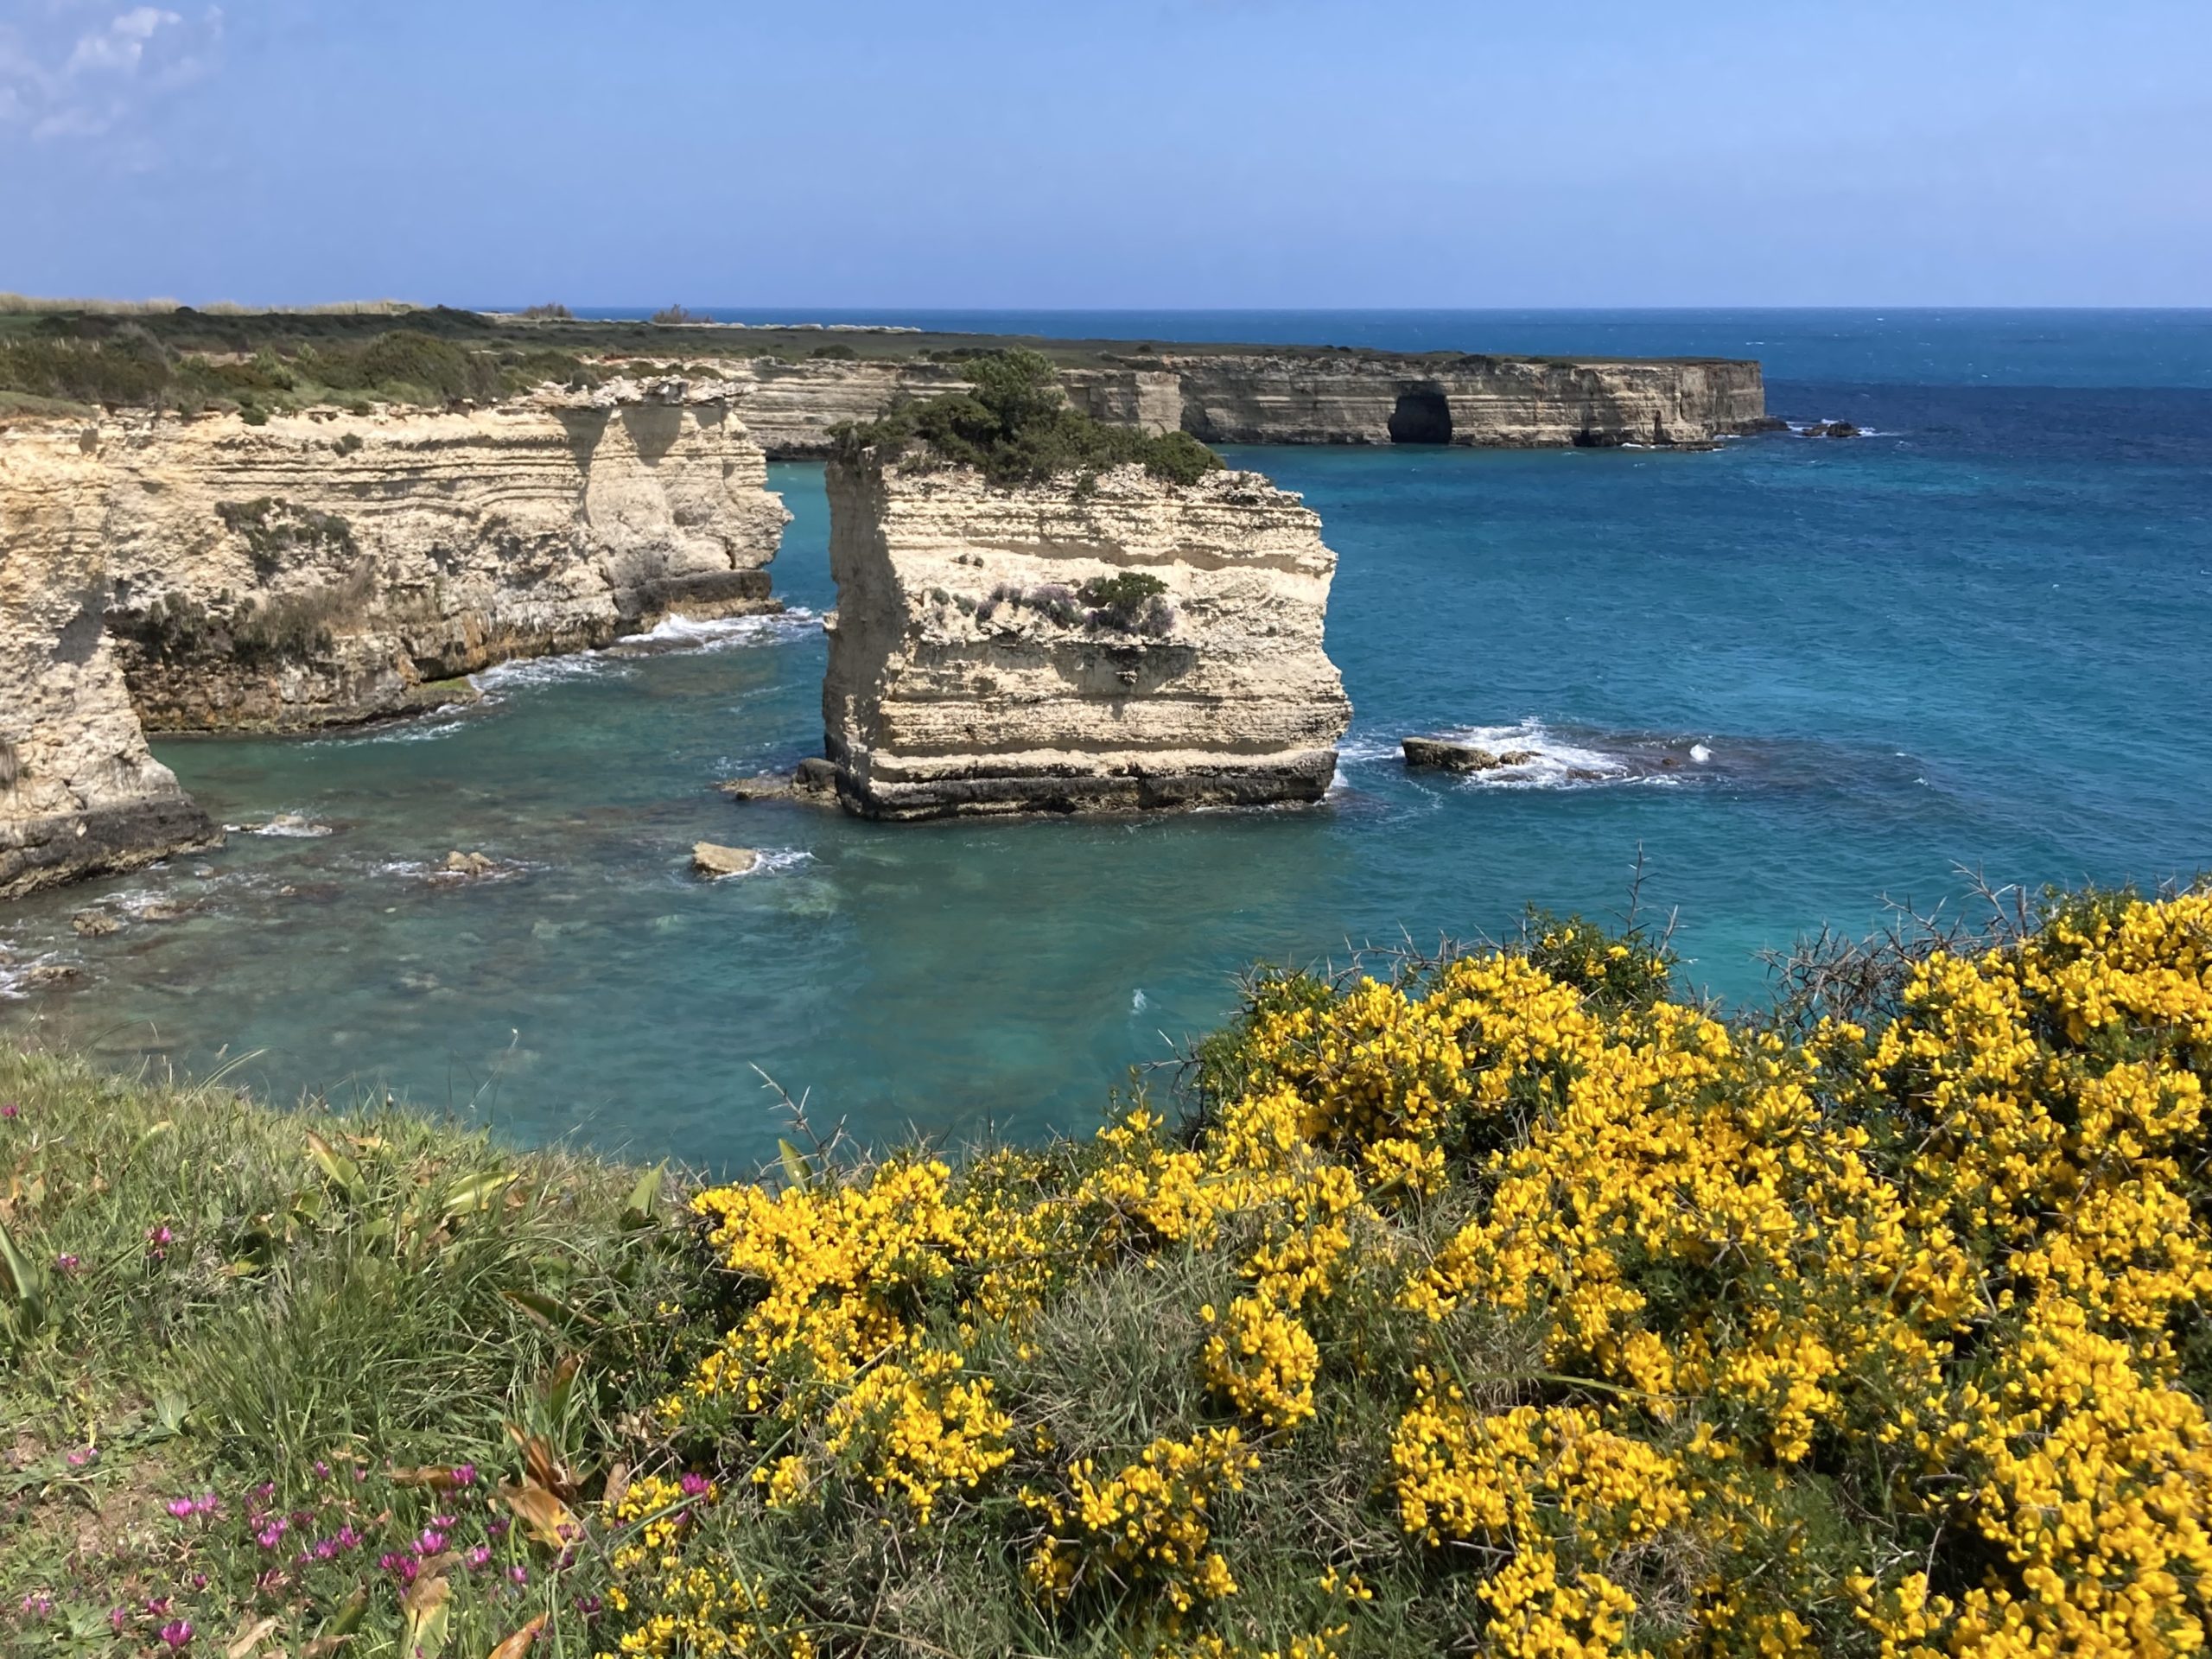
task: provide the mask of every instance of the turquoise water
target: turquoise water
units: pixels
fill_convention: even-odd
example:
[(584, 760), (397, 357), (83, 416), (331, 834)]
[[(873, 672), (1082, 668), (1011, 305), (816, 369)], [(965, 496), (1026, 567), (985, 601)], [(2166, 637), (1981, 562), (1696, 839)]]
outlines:
[[(168, 741), (160, 751), (209, 810), (233, 823), (302, 813), (327, 836), (234, 835), (220, 854), (25, 903), (0, 916), (0, 938), (19, 959), (68, 958), (86, 970), (82, 989), (0, 1000), (0, 1032), (204, 1070), (245, 1054), (238, 1074), (274, 1095), (391, 1091), (539, 1139), (578, 1130), (600, 1145), (740, 1167), (768, 1154), (781, 1122), (755, 1069), (866, 1135), (1086, 1125), (1116, 1082), (1229, 1012), (1241, 965), (1344, 957), (1359, 944), (1504, 931), (1526, 901), (1607, 915), (1624, 907), (1639, 848), (1647, 911), (1676, 912), (1688, 980), (1733, 999), (1760, 994), (1757, 951), (1823, 922), (1862, 929), (1891, 900), (1956, 902), (1966, 863), (1999, 881), (2160, 880), (2211, 866), (2212, 330), (2202, 314), (1942, 320), (1618, 314), (1583, 324), (1605, 351), (1755, 351), (1835, 377), (1772, 378), (1777, 414), (1856, 420), (1876, 435), (1853, 441), (1759, 437), (1705, 454), (1274, 449), (1231, 453), (1306, 496), (1342, 558), (1328, 635), (1357, 709), (1340, 789), (1323, 809), (1136, 821), (871, 826), (789, 805), (734, 805), (710, 791), (715, 779), (792, 763), (817, 742), (827, 524), (817, 467), (772, 469), (796, 515), (774, 574), (795, 614), (616, 653), (499, 670), (484, 707), (416, 727), (311, 741)], [(1548, 758), (1509, 779), (1455, 781), (1408, 776), (1394, 757), (1399, 734), (1448, 727), (1508, 728)], [(764, 873), (709, 887), (684, 874), (686, 849), (701, 837), (766, 849)], [(425, 872), (450, 849), (483, 849), (513, 867), (502, 880), (446, 887)], [(194, 907), (80, 941), (67, 918), (89, 903), (129, 916), (151, 900)], [(1478, 317), (1454, 345), (1552, 349)], [(1165, 338), (1173, 318), (1112, 319), (1111, 332)], [(1264, 316), (1216, 319), (1215, 335), (1253, 339)], [(1109, 333), (1097, 318), (1000, 322)]]

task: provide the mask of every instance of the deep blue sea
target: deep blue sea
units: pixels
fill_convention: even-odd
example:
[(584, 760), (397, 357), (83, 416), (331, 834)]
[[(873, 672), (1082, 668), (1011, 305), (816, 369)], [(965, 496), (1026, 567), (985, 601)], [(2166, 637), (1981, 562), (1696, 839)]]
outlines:
[[(223, 852), (0, 912), (0, 942), (16, 959), (80, 963), (82, 989), (0, 999), (0, 1033), (233, 1074), (277, 1097), (390, 1092), (537, 1140), (575, 1133), (601, 1146), (728, 1168), (767, 1156), (783, 1124), (760, 1074), (868, 1136), (1086, 1127), (1128, 1073), (1228, 1014), (1250, 963), (1344, 962), (1362, 945), (1502, 933), (1529, 903), (1611, 918), (1626, 907), (1639, 855), (1645, 915), (1675, 918), (1686, 982), (1739, 1001), (1763, 994), (1759, 952), (1823, 924), (1863, 931), (1892, 903), (1957, 905), (1970, 867), (1998, 884), (2186, 879), (2212, 864), (2212, 313), (884, 313), (814, 318), (1148, 340), (1299, 340), (1422, 349), (1759, 357), (1775, 414), (1859, 423), (1855, 441), (1764, 435), (1703, 454), (1263, 448), (1230, 454), (1306, 496), (1341, 558), (1327, 635), (1357, 709), (1339, 789), (1321, 809), (1126, 821), (867, 825), (792, 806), (730, 804), (715, 779), (791, 763), (818, 744), (827, 524), (818, 467), (772, 469), (795, 516), (773, 572), (790, 619), (697, 630), (654, 655), (606, 654), (495, 670), (484, 706), (412, 727), (315, 740), (168, 741), (159, 752), (217, 817), (246, 825), (298, 812), (326, 836), (234, 835)], [(1396, 739), (1434, 728), (1484, 728), (1545, 757), (1510, 777), (1453, 780), (1407, 774)], [(708, 886), (684, 873), (699, 837), (767, 849), (763, 874)], [(524, 867), (511, 879), (448, 887), (424, 874), (450, 849), (480, 849)], [(90, 903), (127, 916), (164, 900), (188, 913), (84, 941), (67, 918)]]

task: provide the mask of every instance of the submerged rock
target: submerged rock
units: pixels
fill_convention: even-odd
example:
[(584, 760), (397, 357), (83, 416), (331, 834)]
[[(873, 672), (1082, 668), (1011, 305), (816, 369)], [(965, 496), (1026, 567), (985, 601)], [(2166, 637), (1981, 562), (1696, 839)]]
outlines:
[(79, 937), (92, 938), (107, 936), (120, 930), (122, 923), (111, 914), (99, 910), (86, 910), (76, 913), (72, 918), (72, 927)]
[(728, 780), (717, 785), (718, 791), (740, 802), (791, 801), (816, 805), (836, 805), (836, 769), (833, 764), (818, 757), (809, 757), (790, 774), (771, 773)]
[(825, 745), (841, 803), (860, 816), (892, 819), (1045, 810), (1137, 810), (1318, 801), (1330, 785), (1351, 709), (1321, 637), (1334, 561), (1313, 512), (1255, 473), (1213, 472), (1179, 486), (1129, 465), (1091, 478), (1001, 488), (964, 467), (912, 472), (868, 449), (830, 463), (831, 569), (840, 590), (823, 690)]
[(703, 841), (695, 843), (692, 851), (692, 868), (696, 874), (714, 879), (750, 873), (757, 865), (760, 855), (756, 851), (725, 846)]

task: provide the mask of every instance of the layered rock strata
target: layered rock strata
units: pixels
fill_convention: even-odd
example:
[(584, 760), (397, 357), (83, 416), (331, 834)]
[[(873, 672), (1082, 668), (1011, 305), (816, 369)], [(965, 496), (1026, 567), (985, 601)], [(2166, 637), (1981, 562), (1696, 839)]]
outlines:
[[(1181, 429), (1210, 443), (1313, 444), (1444, 443), (1477, 447), (1700, 446), (1769, 427), (1760, 366), (1756, 361), (1720, 359), (1574, 360), (1472, 356), (1445, 358), (1356, 353), (1244, 353), (1184, 351), (1112, 367), (1068, 367), (1060, 378), (1071, 403), (1093, 418), (1157, 432)], [(957, 364), (824, 359), (791, 363), (766, 359), (729, 368), (754, 386), (746, 418), (768, 454), (779, 458), (825, 458), (836, 424), (874, 419), (899, 398), (925, 398), (964, 387)]]
[(1077, 490), (1071, 480), (1005, 490), (967, 469), (907, 472), (869, 451), (830, 463), (831, 567), (839, 588), (823, 693), (826, 750), (842, 804), (861, 817), (897, 819), (1039, 810), (1133, 810), (1316, 801), (1329, 786), (1351, 708), (1322, 642), (1335, 555), (1322, 543), (1318, 515), (1255, 474), (1218, 472), (1181, 487), (1123, 467)]
[(734, 411), (743, 385), (670, 382), (570, 393), (548, 390), (489, 410), (418, 414), (283, 416), (251, 427), (237, 417), (0, 424), (0, 897), (209, 843), (213, 830), (147, 750), (145, 730), (302, 730), (391, 715), (472, 693), (460, 677), (511, 658), (597, 646), (675, 612), (702, 617), (776, 609), (766, 570), (788, 514), (766, 486), (765, 459)]
[(86, 488), (104, 496), (108, 622), (141, 716), (150, 730), (298, 730), (401, 714), (451, 694), (443, 684), (504, 659), (597, 646), (674, 612), (701, 617), (776, 609), (766, 570), (788, 514), (766, 487), (765, 457), (734, 411), (741, 385), (670, 381), (646, 387), (623, 381), (591, 393), (545, 392), (487, 410), (437, 414), (288, 416), (251, 428), (233, 419), (149, 422), (100, 430), (86, 457)]
[(215, 828), (149, 753), (102, 614), (106, 594), (101, 496), (84, 489), (84, 451), (72, 440), (34, 448), (0, 441), (0, 899), (89, 875), (134, 868), (174, 852), (210, 846), (221, 839)]
[(1760, 429), (1766, 424), (1763, 379), (1757, 362), (1719, 359), (1571, 360), (1473, 356), (1440, 360), (1344, 353), (1339, 358), (1179, 355), (1165, 360), (1179, 378), (1182, 429), (1207, 442), (1369, 444), (1419, 442), (1484, 447), (1613, 447), (1631, 443), (1666, 446), (1707, 445), (1725, 435)]

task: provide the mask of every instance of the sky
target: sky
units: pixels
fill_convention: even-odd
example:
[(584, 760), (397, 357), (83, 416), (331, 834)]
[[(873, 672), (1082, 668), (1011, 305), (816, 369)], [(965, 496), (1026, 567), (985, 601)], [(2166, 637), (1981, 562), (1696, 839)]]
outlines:
[(459, 304), (851, 308), (2212, 305), (2212, 0), (1855, 0), (1855, 3), (1488, 3), (1484, 0), (1065, 0), (607, 4), (606, 0), (0, 0), (0, 290), (270, 304), (387, 297)]

